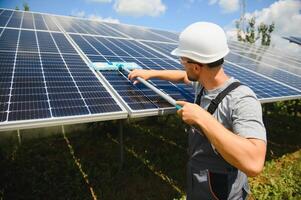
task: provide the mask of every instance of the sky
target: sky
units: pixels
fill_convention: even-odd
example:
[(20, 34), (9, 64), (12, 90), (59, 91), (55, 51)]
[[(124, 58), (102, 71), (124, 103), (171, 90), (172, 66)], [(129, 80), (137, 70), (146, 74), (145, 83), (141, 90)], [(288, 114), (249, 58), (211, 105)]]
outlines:
[[(149, 27), (173, 31), (180, 32), (187, 26), (192, 23), (199, 21), (209, 21), (217, 24), (223, 27), (229, 37), (235, 39), (236, 34), (234, 21), (240, 18), (240, 0), (26, 0), (29, 6), (31, 11), (49, 13), (63, 15), (69, 15), (94, 19), (98, 19), (116, 23), (123, 23)], [(290, 44), (281, 36), (301, 36), (301, 0), (245, 0), (246, 6), (246, 15), (248, 18), (255, 16), (258, 23), (262, 22), (270, 24), (275, 21), (276, 27), (272, 37), (272, 45), (283, 47), (284, 46), (290, 50), (301, 53), (301, 47), (294, 44)], [(5, 8), (9, 8), (22, 7), (24, 0), (0, 0), (0, 7)]]

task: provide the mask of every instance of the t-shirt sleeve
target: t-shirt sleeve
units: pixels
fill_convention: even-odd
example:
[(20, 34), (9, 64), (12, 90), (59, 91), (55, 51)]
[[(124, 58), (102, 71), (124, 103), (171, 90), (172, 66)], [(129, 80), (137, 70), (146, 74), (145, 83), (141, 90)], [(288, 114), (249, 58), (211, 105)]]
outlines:
[(263, 122), (262, 115), (262, 108), (260, 103), (257, 99), (255, 93), (250, 93), (252, 94), (246, 94), (237, 99), (233, 108), (232, 117), (232, 124), (233, 132), (243, 137), (248, 138), (253, 138), (260, 139), (266, 142), (266, 130)]

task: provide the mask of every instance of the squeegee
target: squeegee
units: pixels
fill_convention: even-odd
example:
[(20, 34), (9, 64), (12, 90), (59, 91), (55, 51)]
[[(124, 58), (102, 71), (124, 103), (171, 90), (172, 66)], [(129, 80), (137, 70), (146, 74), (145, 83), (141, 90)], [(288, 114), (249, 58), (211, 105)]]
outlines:
[[(112, 70), (115, 71), (125, 71), (129, 74), (131, 70), (138, 69), (143, 69), (139, 65), (134, 62), (95, 62), (91, 64), (93, 64), (93, 68), (98, 71)], [(178, 110), (182, 108), (181, 106), (176, 104), (176, 100), (174, 100), (171, 96), (160, 90), (154, 86), (149, 82), (140, 77), (135, 78), (140, 82), (144, 84), (145, 86), (149, 88), (164, 99), (171, 104), (176, 107), (177, 111)]]

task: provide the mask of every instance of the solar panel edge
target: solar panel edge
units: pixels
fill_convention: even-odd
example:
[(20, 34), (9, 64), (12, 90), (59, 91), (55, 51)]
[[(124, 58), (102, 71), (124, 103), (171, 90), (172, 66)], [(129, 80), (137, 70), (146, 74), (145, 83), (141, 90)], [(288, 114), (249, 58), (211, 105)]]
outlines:
[(259, 99), (259, 100), (261, 104), (270, 103), (281, 101), (286, 101), (290, 100), (301, 99), (301, 94), (299, 95), (295, 95), (287, 96), (277, 97), (267, 98), (263, 98)]
[(127, 119), (128, 117), (128, 113), (123, 111), (116, 111), (118, 112), (110, 113), (93, 114), (85, 115), (80, 115), (72, 116), (58, 117), (39, 119), (22, 120), (18, 121), (10, 121), (0, 125), (0, 132), (7, 131), (18, 130), (34, 128), (38, 128), (54, 126), (60, 126), (67, 125), (84, 123), (100, 121), (107, 121), (114, 120)]

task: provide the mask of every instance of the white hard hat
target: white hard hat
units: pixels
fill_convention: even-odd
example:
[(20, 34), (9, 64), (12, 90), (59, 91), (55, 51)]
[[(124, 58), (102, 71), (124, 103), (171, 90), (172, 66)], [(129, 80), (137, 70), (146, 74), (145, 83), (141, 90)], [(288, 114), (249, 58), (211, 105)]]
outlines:
[(195, 61), (205, 64), (214, 62), (226, 56), (229, 52), (229, 50), (225, 33), (221, 27), (215, 24), (207, 22), (198, 22), (192, 24), (182, 31), (179, 37), (179, 44), (177, 48), (170, 53), (176, 56), (182, 57), (186, 57)]

